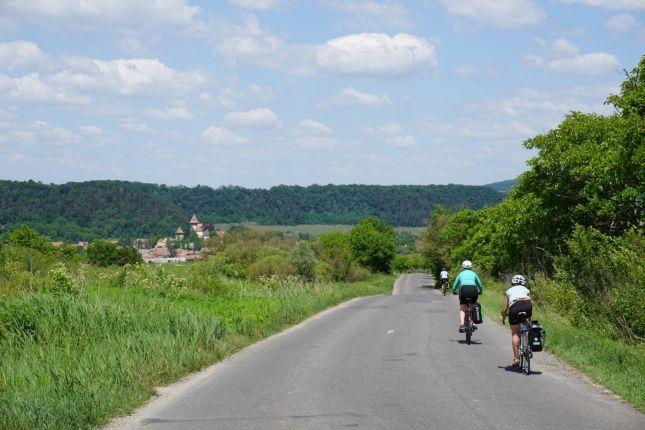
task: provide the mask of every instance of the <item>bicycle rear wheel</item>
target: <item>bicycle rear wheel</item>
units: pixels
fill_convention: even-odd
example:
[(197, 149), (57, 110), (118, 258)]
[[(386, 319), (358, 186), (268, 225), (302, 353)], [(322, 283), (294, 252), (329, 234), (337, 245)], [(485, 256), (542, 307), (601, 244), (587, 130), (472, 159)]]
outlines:
[(471, 321), (467, 321), (465, 326), (466, 336), (466, 342), (469, 346), (471, 344), (472, 330), (472, 323)]

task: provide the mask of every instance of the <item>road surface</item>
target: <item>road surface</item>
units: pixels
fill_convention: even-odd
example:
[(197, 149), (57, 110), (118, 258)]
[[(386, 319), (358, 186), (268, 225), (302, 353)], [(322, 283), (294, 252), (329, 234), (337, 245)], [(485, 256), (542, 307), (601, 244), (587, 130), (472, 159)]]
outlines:
[(457, 298), (452, 296), (444, 297), (430, 286), (433, 282), (428, 275), (404, 275), (397, 283), (393, 295), (355, 299), (321, 314), (300, 325), (249, 348), (225, 361), (165, 390), (163, 394), (131, 416), (112, 422), (109, 429), (334, 429), (341, 428), (398, 429), (645, 429), (644, 415), (577, 376), (547, 353), (538, 353), (532, 364), (535, 374), (526, 376), (509, 367), (511, 356), (509, 330), (487, 319), (473, 337), (474, 344), (466, 346), (457, 330)]

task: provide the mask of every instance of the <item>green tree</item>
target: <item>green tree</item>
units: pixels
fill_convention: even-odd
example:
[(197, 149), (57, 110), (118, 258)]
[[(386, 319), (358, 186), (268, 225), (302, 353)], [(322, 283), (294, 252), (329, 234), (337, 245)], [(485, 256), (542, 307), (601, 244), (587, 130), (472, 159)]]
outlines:
[(87, 247), (86, 252), (87, 260), (92, 264), (99, 266), (104, 266), (117, 265), (122, 266), (126, 264), (135, 264), (143, 262), (141, 255), (133, 248), (120, 248), (114, 243), (98, 240)]
[(375, 217), (368, 217), (357, 224), (349, 233), (349, 241), (353, 256), (360, 265), (373, 271), (389, 273), (391, 269), (391, 264), (395, 255), (396, 245), (394, 229), (381, 220)]
[(348, 235), (338, 231), (323, 233), (318, 236), (316, 243), (324, 263), (328, 266), (330, 272), (330, 277), (334, 280), (343, 280), (347, 279), (353, 260), (349, 239)]
[(50, 252), (55, 248), (47, 240), (44, 236), (40, 235), (37, 231), (25, 225), (24, 225), (10, 232), (8, 236), (8, 241), (11, 245), (34, 249), (44, 253)]
[(291, 251), (290, 258), (290, 262), (295, 271), (298, 276), (305, 280), (310, 281), (314, 280), (315, 276), (316, 255), (313, 247), (311, 241), (300, 241), (295, 248)]

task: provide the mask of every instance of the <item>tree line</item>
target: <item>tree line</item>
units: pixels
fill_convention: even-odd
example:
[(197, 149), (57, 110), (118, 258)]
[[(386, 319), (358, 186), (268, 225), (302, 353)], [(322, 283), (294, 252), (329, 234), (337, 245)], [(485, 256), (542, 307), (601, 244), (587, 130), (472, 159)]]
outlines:
[(433, 206), (440, 204), (455, 208), (463, 207), (477, 209), (497, 203), (505, 196), (489, 187), (454, 185), (400, 186), (348, 185), (279, 186), (268, 189), (252, 189), (230, 186), (215, 189), (205, 186), (188, 187), (160, 185), (119, 181), (94, 181), (56, 185), (29, 181), (0, 181), (0, 236), (25, 223), (54, 240), (72, 241), (104, 238), (127, 239), (146, 236), (163, 236), (171, 234), (180, 225), (184, 225), (194, 212), (202, 219), (214, 222), (235, 223), (250, 221), (270, 225), (319, 224), (355, 224), (367, 216), (377, 216), (389, 224), (401, 226), (424, 226)]
[(534, 298), (579, 322), (588, 323), (617, 337), (641, 342), (645, 336), (645, 243), (643, 235), (645, 207), (645, 55), (637, 67), (627, 73), (619, 94), (611, 95), (606, 102), (616, 110), (607, 116), (572, 112), (554, 129), (527, 140), (523, 146), (538, 153), (528, 162), (529, 168), (512, 188), (508, 197), (495, 206), (479, 210), (454, 210), (444, 207), (436, 208), (430, 220), (424, 241), (425, 253), (436, 273), (445, 265), (457, 270), (462, 260), (471, 258), (482, 271), (494, 276), (524, 273), (531, 277)]

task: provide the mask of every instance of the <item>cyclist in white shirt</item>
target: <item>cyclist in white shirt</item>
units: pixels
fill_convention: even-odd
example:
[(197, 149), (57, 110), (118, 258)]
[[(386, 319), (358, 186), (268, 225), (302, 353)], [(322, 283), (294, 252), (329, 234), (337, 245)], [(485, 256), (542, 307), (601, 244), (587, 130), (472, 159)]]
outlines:
[(447, 270), (444, 267), (440, 273), (440, 279), (442, 283), (447, 282), (448, 282), (448, 278), (449, 274)]
[(511, 286), (506, 292), (503, 307), (500, 316), (500, 322), (505, 323), (506, 316), (508, 316), (512, 334), (512, 345), (514, 356), (512, 367), (516, 367), (520, 365), (519, 345), (519, 336), (520, 334), (519, 325), (522, 319), (518, 317), (518, 312), (525, 312), (528, 320), (532, 315), (532, 305), (530, 297), (530, 291), (525, 287), (526, 283), (525, 277), (521, 275), (515, 275), (512, 279)]

